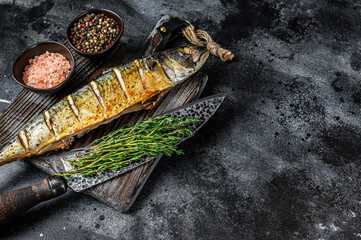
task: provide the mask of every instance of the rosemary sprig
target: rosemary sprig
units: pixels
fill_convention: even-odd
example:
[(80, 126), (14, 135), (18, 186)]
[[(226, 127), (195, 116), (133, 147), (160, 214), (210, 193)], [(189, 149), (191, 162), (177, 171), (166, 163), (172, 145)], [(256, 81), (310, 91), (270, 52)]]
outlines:
[(191, 138), (194, 134), (187, 126), (197, 123), (200, 120), (193, 118), (189, 118), (183, 121), (179, 118), (173, 117), (166, 115), (154, 117), (146, 121), (140, 122), (131, 127), (122, 127), (93, 142), (93, 144), (88, 148), (89, 152), (72, 160), (66, 160), (71, 164), (77, 167), (73, 169), (57, 175), (68, 177), (72, 175), (79, 175), (90, 176), (102, 171), (110, 170), (115, 171), (119, 170), (121, 167), (129, 165), (132, 162), (141, 160), (144, 156), (157, 156), (162, 153), (169, 157), (174, 153), (180, 155), (184, 152), (175, 145), (182, 141), (182, 135), (188, 134)]

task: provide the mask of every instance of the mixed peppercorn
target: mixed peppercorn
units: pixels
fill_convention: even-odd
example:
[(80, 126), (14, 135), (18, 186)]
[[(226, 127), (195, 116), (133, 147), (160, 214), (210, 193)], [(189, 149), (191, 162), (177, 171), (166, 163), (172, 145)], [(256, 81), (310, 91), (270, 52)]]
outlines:
[(119, 24), (114, 19), (107, 16), (103, 13), (99, 14), (91, 13), (82, 18), (80, 18), (78, 22), (74, 23), (73, 27), (71, 29), (70, 38), (74, 46), (79, 50), (86, 53), (96, 53), (100, 52), (104, 50), (113, 44), (120, 32)]

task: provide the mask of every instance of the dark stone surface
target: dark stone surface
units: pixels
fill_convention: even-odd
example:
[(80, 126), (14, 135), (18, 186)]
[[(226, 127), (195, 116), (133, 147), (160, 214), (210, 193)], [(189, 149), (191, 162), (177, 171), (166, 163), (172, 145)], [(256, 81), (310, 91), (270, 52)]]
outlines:
[[(361, 156), (361, 88), (360, 81), (361, 59), (361, 1), (348, 0), (305, 0), (273, 1), (269, 0), (243, 1), (114, 1), (17, 1), (0, 0), (0, 44), (1, 48), (0, 63), (0, 113), (4, 110), (21, 89), (11, 79), (11, 63), (23, 49), (36, 42), (49, 39), (63, 41), (66, 24), (82, 10), (93, 7), (101, 7), (117, 11), (125, 19), (125, 32), (121, 41), (131, 48), (138, 48), (162, 14), (170, 14), (187, 18), (198, 27), (206, 29), (219, 43), (235, 52), (235, 61), (224, 63), (214, 57), (210, 58), (203, 70), (210, 78), (203, 96), (225, 92), (228, 96), (218, 113), (191, 139), (182, 145), (186, 155), (163, 159), (157, 167), (130, 212), (122, 214), (87, 196), (69, 191), (65, 196), (38, 206), (2, 229), (0, 233), (3, 239), (265, 239), (361, 239), (361, 233)], [(19, 162), (0, 167), (0, 189), (2, 193), (34, 183), (47, 175), (26, 164)]]

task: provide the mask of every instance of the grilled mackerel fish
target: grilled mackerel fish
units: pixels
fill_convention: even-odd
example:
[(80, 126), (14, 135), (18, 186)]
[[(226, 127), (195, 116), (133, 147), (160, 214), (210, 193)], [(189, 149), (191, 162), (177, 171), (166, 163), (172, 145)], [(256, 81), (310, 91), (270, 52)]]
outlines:
[(127, 64), (109, 69), (94, 81), (85, 86), (61, 100), (53, 106), (28, 122), (18, 135), (2, 147), (0, 151), (0, 166), (29, 156), (42, 154), (52, 151), (65, 148), (71, 144), (75, 137), (79, 137), (86, 132), (110, 121), (120, 115), (149, 107), (149, 100), (161, 95), (163, 91), (181, 82), (199, 70), (209, 56), (209, 52), (205, 49), (192, 46), (188, 46), (158, 53), (152, 56), (137, 60)]

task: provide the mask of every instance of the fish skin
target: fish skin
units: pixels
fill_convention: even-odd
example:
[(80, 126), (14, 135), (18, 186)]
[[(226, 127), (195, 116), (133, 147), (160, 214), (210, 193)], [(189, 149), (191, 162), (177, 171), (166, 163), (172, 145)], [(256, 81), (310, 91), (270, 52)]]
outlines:
[(106, 71), (94, 81), (66, 97), (42, 113), (36, 116), (26, 124), (22, 131), (0, 149), (0, 166), (33, 155), (39, 155), (47, 152), (66, 148), (73, 141), (75, 137), (79, 137), (88, 131), (108, 122), (123, 114), (142, 109), (150, 105), (148, 101), (158, 94), (181, 82), (199, 70), (209, 56), (209, 52), (205, 49), (193, 46), (187, 46), (158, 53), (132, 62), (125, 65), (114, 67)]

